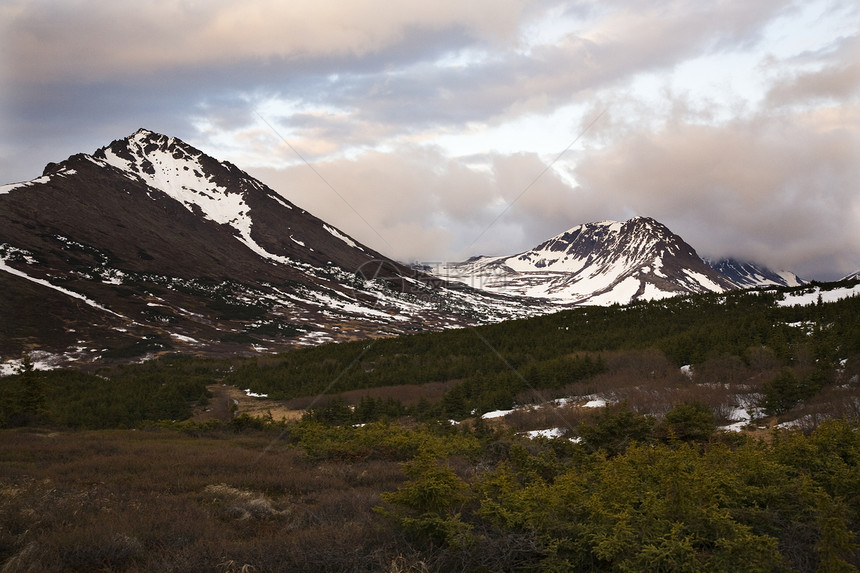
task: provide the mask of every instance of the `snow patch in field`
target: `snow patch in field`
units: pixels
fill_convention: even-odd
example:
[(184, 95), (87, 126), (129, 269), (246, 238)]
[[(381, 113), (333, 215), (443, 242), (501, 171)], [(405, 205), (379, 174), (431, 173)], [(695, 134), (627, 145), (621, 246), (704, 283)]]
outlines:
[(485, 413), (480, 418), (487, 419), (491, 419), (503, 417), (517, 410), (515, 409), (508, 410), (498, 410)]
[[(80, 354), (88, 351), (93, 352), (98, 352), (94, 349), (90, 350), (83, 347), (77, 347), (71, 351), (60, 354), (37, 350), (30, 352), (28, 355), (34, 371), (45, 371), (57, 369), (68, 365), (68, 363), (76, 361), (81, 358)], [(0, 363), (0, 377), (7, 376), (19, 373), (22, 370), (24, 359), (18, 359), (8, 360)]]
[(536, 430), (528, 431), (523, 433), (523, 435), (531, 439), (540, 438), (558, 438), (562, 436), (564, 432), (561, 428), (549, 428), (551, 429)]
[(17, 373), (20, 369), (21, 365), (21, 361), (19, 360), (17, 361), (13, 360), (0, 363), (0, 377), (12, 375)]
[(739, 432), (751, 422), (751, 415), (747, 409), (743, 407), (735, 407), (729, 415), (728, 419), (733, 421), (730, 425), (722, 426), (718, 429), (731, 432)]

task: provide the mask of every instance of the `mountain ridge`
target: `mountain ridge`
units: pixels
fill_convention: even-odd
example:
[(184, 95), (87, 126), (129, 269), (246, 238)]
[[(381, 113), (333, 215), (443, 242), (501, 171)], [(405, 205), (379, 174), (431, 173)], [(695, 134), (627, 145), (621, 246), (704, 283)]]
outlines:
[(46, 349), (71, 361), (95, 361), (103, 358), (132, 359), (173, 351), (207, 355), (277, 352), (301, 345), (457, 327), (553, 312), (561, 307), (585, 304), (623, 304), (684, 294), (735, 289), (740, 286), (704, 263), (690, 244), (651, 217), (580, 224), (514, 256), (473, 257), (466, 261), (416, 270), (369, 248), (342, 231), (311, 214), (229, 162), (217, 160), (181, 140), (142, 128), (89, 154), (80, 153), (46, 166), (41, 177), (0, 187), (0, 312), (4, 318), (0, 338), (0, 354), (5, 356)]
[(772, 286), (802, 286), (808, 282), (789, 271), (774, 271), (762, 265), (749, 261), (741, 260), (729, 257), (717, 260), (704, 259), (707, 264), (725, 276), (740, 288), (760, 288)]

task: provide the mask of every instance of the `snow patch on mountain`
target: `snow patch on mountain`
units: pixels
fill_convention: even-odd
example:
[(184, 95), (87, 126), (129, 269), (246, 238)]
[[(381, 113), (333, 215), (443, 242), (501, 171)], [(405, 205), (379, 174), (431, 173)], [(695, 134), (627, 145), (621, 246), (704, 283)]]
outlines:
[(0, 270), (19, 277), (77, 299), (82, 301), (92, 307), (111, 314), (115, 316), (121, 317), (123, 316), (101, 305), (95, 301), (85, 296), (75, 292), (53, 284), (46, 280), (30, 276), (26, 273), (8, 265), (4, 259), (0, 259)]
[(29, 181), (0, 185), (0, 195), (6, 194), (16, 189), (27, 188), (39, 184), (49, 183), (53, 177), (61, 177), (73, 175), (77, 173), (76, 170), (69, 168), (65, 168), (50, 174), (45, 174), (39, 177)]
[(323, 223), (323, 228), (335, 237), (339, 239), (351, 247), (357, 248), (361, 250), (365, 250), (350, 238), (333, 227)]
[(723, 292), (724, 289), (719, 285), (701, 273), (686, 269), (681, 271), (688, 276), (696, 284), (704, 286), (708, 290), (715, 292)]
[[(228, 189), (217, 184), (201, 162), (203, 154), (187, 146), (178, 139), (158, 134), (142, 129), (125, 140), (126, 148), (118, 152), (110, 147), (103, 148), (102, 153), (106, 163), (123, 171), (135, 174), (150, 187), (160, 190), (179, 202), (193, 213), (200, 211), (204, 217), (217, 223), (231, 226), (236, 232), (236, 238), (261, 257), (274, 264), (294, 265), (294, 261), (287, 257), (270, 252), (252, 238), (253, 219), (244, 195), (241, 191)], [(268, 195), (286, 207), (292, 209), (288, 202), (276, 194)], [(256, 180), (251, 180), (252, 184), (264, 190)], [(293, 239), (298, 245), (305, 246), (302, 242)]]
[(123, 171), (134, 173), (149, 186), (162, 191), (178, 201), (193, 213), (197, 206), (207, 218), (221, 224), (229, 224), (241, 231), (250, 229), (251, 221), (243, 195), (237, 192), (230, 193), (227, 189), (216, 184), (211, 177), (204, 176), (205, 170), (196, 156), (189, 154), (175, 138), (160, 135), (159, 146), (153, 149), (152, 133), (141, 129), (127, 139), (128, 149), (131, 153), (130, 157), (119, 156), (110, 146), (103, 149), (105, 162)]
[(735, 285), (740, 288), (758, 288), (772, 286), (786, 286), (791, 287), (802, 286), (805, 282), (790, 271), (773, 271), (766, 267), (756, 263), (729, 258), (717, 260), (704, 259), (709, 266), (724, 276)]
[(784, 299), (776, 303), (781, 307), (797, 306), (804, 306), (817, 303), (819, 299), (825, 303), (835, 302), (842, 299), (855, 296), (860, 296), (860, 283), (849, 287), (839, 287), (834, 289), (824, 290), (820, 287), (816, 287), (796, 292), (786, 293)]

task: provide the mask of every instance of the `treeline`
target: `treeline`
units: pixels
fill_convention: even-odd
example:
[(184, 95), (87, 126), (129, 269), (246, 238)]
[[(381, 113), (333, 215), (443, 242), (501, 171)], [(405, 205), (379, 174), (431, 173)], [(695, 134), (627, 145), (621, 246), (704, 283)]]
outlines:
[[(657, 349), (676, 366), (695, 365), (721, 357), (734, 357), (748, 367), (758, 368), (759, 363), (767, 362), (768, 369), (787, 368), (782, 381), (774, 381), (774, 393), (781, 393), (780, 385), (791, 388), (789, 401), (772, 400), (767, 406), (776, 413), (821, 389), (842, 365), (842, 361), (860, 357), (860, 297), (806, 306), (780, 307), (776, 303), (782, 294), (774, 291), (689, 296), (626, 306), (578, 308), (550, 315), (470, 329), (412, 335), (389, 339), (329, 345), (289, 352), (277, 359), (248, 359), (226, 378), (227, 382), (281, 399), (366, 388), (457, 381), (438, 406), (427, 411), (432, 416), (461, 418), (471, 413), (511, 407), (521, 390), (559, 388), (602, 372), (601, 353), (620, 350)], [(800, 373), (789, 370), (802, 364)]]
[(179, 357), (172, 357), (137, 365), (121, 366), (110, 371), (110, 377), (100, 374), (89, 374), (72, 370), (36, 371), (27, 360), (17, 374), (0, 378), (0, 427), (13, 427), (31, 425), (54, 425), (88, 429), (133, 428), (148, 420), (183, 420), (191, 417), (193, 405), (208, 400), (206, 387), (223, 367), (219, 362)]
[[(479, 327), (299, 349), (278, 356), (217, 361), (170, 356), (141, 364), (104, 369), (91, 375), (74, 371), (26, 372), (0, 379), (0, 424), (8, 427), (40, 420), (81, 428), (131, 427), (145, 420), (183, 419), (191, 415), (193, 404), (207, 399), (206, 385), (217, 381), (252, 390), (278, 400), (385, 387), (388, 396), (365, 399), (365, 404), (352, 403), (350, 412), (359, 406), (360, 416), (351, 415), (355, 424), (407, 414), (422, 420), (463, 418), (491, 410), (511, 408), (528, 393), (561, 391), (583, 381), (594, 380), (607, 370), (606, 358), (610, 353), (652, 351), (664, 356), (674, 368), (691, 363), (697, 373), (707, 373), (711, 382), (725, 381), (742, 370), (756, 376), (765, 413), (778, 415), (833, 386), (836, 380), (852, 380), (844, 371), (860, 371), (860, 297), (796, 307), (780, 307), (775, 302), (782, 296), (779, 290), (691, 296), (625, 306), (577, 308), (551, 315)], [(444, 383), (444, 394), (420, 401), (400, 400), (395, 389), (400, 386), (432, 383)], [(36, 409), (22, 389), (34, 386), (42, 398)], [(333, 420), (345, 412), (318, 413)]]

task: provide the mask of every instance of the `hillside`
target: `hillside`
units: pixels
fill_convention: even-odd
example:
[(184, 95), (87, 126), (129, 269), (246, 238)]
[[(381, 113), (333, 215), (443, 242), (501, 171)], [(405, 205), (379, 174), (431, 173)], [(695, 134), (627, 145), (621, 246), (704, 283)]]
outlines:
[(33, 351), (48, 353), (55, 364), (91, 364), (99, 360), (133, 360), (171, 350), (210, 356), (274, 352), (296, 346), (391, 335), (493, 321), (541, 312), (541, 304), (518, 304), (515, 299), (480, 292), (458, 285), (451, 289), (440, 280), (408, 268), (360, 244), (341, 231), (305, 211), (230, 163), (219, 161), (177, 139), (142, 129), (92, 153), (75, 155), (58, 164), (49, 164), (41, 178), (0, 187), (0, 313), (4, 318), (0, 332), (0, 356), (16, 358)]
[[(818, 286), (701, 295), (623, 306), (577, 308), (549, 315), (474, 328), (304, 348), (278, 356), (244, 359), (199, 361), (179, 356), (138, 366), (104, 369), (98, 377), (69, 372), (44, 373), (56, 388), (56, 396), (47, 398), (62, 423), (97, 428), (161, 418), (180, 419), (191, 415), (189, 404), (206, 394), (206, 386), (217, 380), (275, 400), (294, 400), (294, 408), (328, 405), (338, 394), (356, 406), (365, 398), (367, 408), (381, 406), (373, 416), (410, 414), (423, 419), (465, 419), (481, 413), (565, 398), (586, 402), (597, 396), (609, 403), (628, 402), (639, 411), (659, 414), (691, 396), (708, 404), (723, 425), (732, 424), (742, 408), (748, 419), (762, 401), (763, 385), (786, 373), (792, 376), (790, 396), (771, 412), (797, 419), (813, 397), (824, 410), (854, 407), (860, 349), (857, 285), (851, 282)], [(110, 394), (111, 412), (99, 412), (105, 391)], [(1, 379), (10, 389), (17, 386), (16, 376)], [(183, 384), (164, 383), (179, 375)], [(774, 396), (788, 391), (775, 385)], [(719, 379), (719, 391), (708, 385)]]

